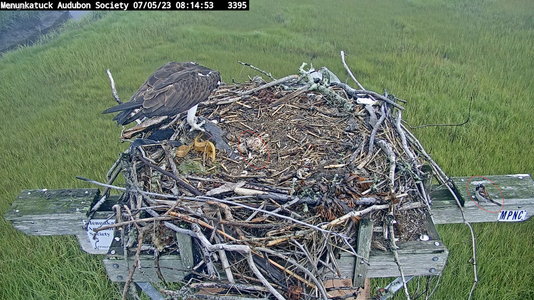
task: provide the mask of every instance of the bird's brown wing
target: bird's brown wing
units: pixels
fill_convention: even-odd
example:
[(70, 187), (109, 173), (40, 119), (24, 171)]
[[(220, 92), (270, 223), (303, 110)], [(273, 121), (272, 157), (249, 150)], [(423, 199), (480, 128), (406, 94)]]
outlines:
[(133, 111), (143, 106), (144, 97), (147, 92), (153, 89), (153, 87), (173, 74), (185, 71), (185, 70), (198, 67), (198, 64), (191, 62), (169, 62), (164, 65), (153, 72), (130, 99), (129, 101), (111, 108), (107, 109), (104, 113), (120, 112), (112, 119), (116, 121), (118, 125), (124, 125), (144, 116), (142, 111), (139, 112), (133, 116)]
[(175, 73), (163, 80), (155, 84), (152, 89), (147, 91), (144, 95), (143, 110), (143, 115), (148, 117), (166, 115), (171, 116), (186, 111), (201, 102), (206, 100), (212, 91), (217, 88), (220, 78), (219, 72), (215, 71), (199, 66), (198, 68), (194, 68), (181, 72)]
[(174, 74), (178, 74), (192, 68), (197, 68), (198, 64), (191, 62), (169, 62), (152, 73), (149, 77), (131, 98), (130, 101), (142, 103), (144, 102), (144, 97), (146, 93), (158, 88), (163, 84), (161, 83), (165, 81), (169, 78)]

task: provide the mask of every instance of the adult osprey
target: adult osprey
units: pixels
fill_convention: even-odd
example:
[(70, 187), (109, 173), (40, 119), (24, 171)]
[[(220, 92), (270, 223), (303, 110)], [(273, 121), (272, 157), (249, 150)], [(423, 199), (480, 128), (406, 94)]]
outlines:
[(144, 117), (165, 116), (173, 116), (184, 111), (188, 111), (187, 116), (187, 120), (191, 127), (191, 130), (200, 130), (204, 131), (200, 126), (204, 124), (204, 121), (198, 124), (195, 121), (195, 116), (197, 109), (199, 103), (207, 100), (211, 92), (217, 88), (221, 80), (219, 72), (215, 71), (192, 62), (169, 62), (155, 71), (131, 98), (129, 102), (123, 103), (105, 110), (103, 113), (119, 112), (114, 118), (118, 125), (124, 125), (136, 120)]

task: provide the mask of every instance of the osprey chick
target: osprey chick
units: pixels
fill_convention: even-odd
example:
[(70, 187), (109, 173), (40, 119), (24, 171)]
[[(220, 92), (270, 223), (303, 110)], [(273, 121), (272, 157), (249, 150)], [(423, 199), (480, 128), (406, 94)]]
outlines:
[(119, 112), (114, 118), (118, 125), (124, 125), (136, 120), (144, 117), (165, 116), (172, 116), (188, 110), (187, 120), (191, 127), (191, 130), (204, 130), (200, 127), (204, 122), (197, 124), (195, 121), (195, 115), (199, 103), (207, 100), (212, 91), (216, 90), (221, 80), (219, 72), (199, 65), (193, 62), (169, 62), (155, 71), (131, 98), (130, 101), (107, 109), (103, 113)]

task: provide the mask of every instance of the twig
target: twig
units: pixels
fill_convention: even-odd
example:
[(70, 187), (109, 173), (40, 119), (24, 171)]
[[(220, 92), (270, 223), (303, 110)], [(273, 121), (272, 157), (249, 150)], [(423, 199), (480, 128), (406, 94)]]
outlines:
[(252, 69), (261, 73), (267, 76), (273, 80), (273, 81), (276, 80), (272, 75), (271, 73), (267, 73), (267, 72), (260, 69), (248, 63), (244, 62), (238, 61), (238, 63), (243, 65), (248, 66)]
[(265, 292), (269, 291), (265, 288), (266, 287), (243, 284), (238, 284), (234, 283), (228, 284), (229, 283), (209, 282), (198, 282), (194, 283), (191, 283), (189, 286), (194, 289), (211, 288), (217, 288), (236, 289), (242, 291), (250, 291)]
[(391, 144), (384, 140), (379, 140), (377, 143), (386, 154), (390, 163), (390, 167), (389, 174), (390, 181), (389, 185), (392, 193), (394, 189), (395, 177), (396, 157), (396, 156), (391, 145)]
[(391, 212), (386, 216), (389, 218), (388, 223), (389, 235), (391, 251), (393, 252), (396, 264), (400, 273), (403, 284), (406, 297), (407, 300), (410, 300), (410, 296), (409, 294), (407, 285), (402, 266), (401, 265), (397, 249), (399, 248), (396, 246), (393, 225), (395, 221), (392, 213)]
[(202, 193), (195, 188), (178, 177), (174, 174), (167, 171), (153, 164), (147, 159), (141, 156), (137, 156), (142, 162), (148, 166), (169, 177), (176, 181), (179, 185), (185, 188), (196, 196), (202, 195)]
[(244, 92), (240, 92), (238, 93), (240, 96), (249, 95), (263, 89), (270, 87), (292, 80), (296, 80), (300, 77), (297, 75), (290, 75), (283, 78), (276, 80), (270, 82), (258, 87)]
[(197, 197), (201, 199), (211, 200), (231, 205), (235, 205), (241, 207), (251, 210), (258, 211), (262, 213), (268, 214), (280, 218), (285, 219), (298, 224), (329, 234), (335, 235), (343, 238), (345, 237), (341, 234), (333, 231), (327, 230), (324, 228), (313, 225), (299, 220), (294, 219), (294, 218), (282, 215), (265, 210), (257, 208), (252, 207), (241, 203), (220, 199), (202, 196)]
[[(92, 207), (88, 216), (89, 219), (91, 219), (98, 209), (104, 204), (107, 199), (108, 194), (110, 189), (112, 189), (110, 187), (106, 187), (102, 193), (102, 196), (96, 204)], [(112, 184), (120, 172), (121, 171), (120, 164), (120, 158), (119, 158), (108, 172), (107, 177), (106, 175), (107, 180), (107, 184)]]
[(325, 288), (323, 284), (307, 269), (288, 256), (281, 254), (270, 249), (261, 247), (256, 247), (255, 250), (265, 252), (272, 255), (276, 256), (290, 263), (310, 277), (310, 278), (316, 285), (316, 286), (323, 297), (323, 299), (328, 300), (328, 296)]
[(385, 119), (387, 114), (386, 113), (385, 105), (381, 105), (381, 110), (382, 114), (378, 121), (377, 121), (375, 126), (374, 126), (370, 136), (368, 152), (368, 155), (372, 155), (372, 154), (374, 150), (374, 143), (375, 137), (377, 133), (380, 126)]
[(122, 295), (122, 299), (125, 300), (127, 299), (127, 293), (129, 286), (132, 281), (135, 270), (137, 267), (139, 263), (139, 258), (144, 234), (144, 230), (138, 230), (139, 235), (138, 238), (138, 243), (133, 265), (130, 270), (129, 275), (124, 287)]
[(434, 160), (430, 156), (425, 150), (419, 141), (410, 131), (406, 130), (406, 134), (411, 141), (425, 157), (430, 163), (435, 174), (441, 184), (445, 185), (455, 200), (457, 205), (458, 206), (462, 216), (463, 222), (469, 229), (471, 234), (473, 254), (472, 257), (472, 261), (474, 272), (474, 281), (468, 297), (468, 300), (472, 298), (473, 293), (477, 283), (478, 283), (477, 265), (476, 254), (476, 242), (475, 238), (474, 231), (471, 225), (466, 219), (464, 210), (458, 197), (454, 191), (450, 179)]
[(341, 56), (342, 62), (345, 68), (351, 77), (357, 84), (362, 90), (366, 90), (365, 89), (355, 77), (348, 66), (345, 61), (345, 55), (344, 51), (341, 51)]
[(162, 216), (160, 217), (155, 217), (139, 219), (133, 219), (129, 221), (125, 221), (100, 227), (93, 229), (94, 233), (104, 230), (112, 228), (120, 227), (132, 224), (136, 224), (140, 222), (145, 222), (162, 221), (171, 220), (176, 218), (172, 216)]
[(251, 250), (249, 246), (245, 245), (234, 245), (220, 244), (212, 245), (203, 234), (197, 224), (192, 224), (192, 229), (201, 243), (205, 248), (211, 252), (221, 250), (234, 251), (243, 254), (246, 258), (250, 268), (262, 283), (277, 299), (282, 300), (286, 300), (265, 278), (257, 268), (253, 260)]
[(115, 83), (111, 73), (109, 69), (106, 70), (109, 79), (112, 91), (113, 96), (119, 105), (123, 103), (120, 99), (116, 90)]
[[(224, 250), (220, 250), (218, 252), (219, 254), (219, 258), (221, 262), (222, 266), (223, 269), (226, 274), (227, 280), (231, 283), (235, 283), (234, 277), (225, 251)], [(215, 234), (215, 239), (217, 243), (220, 243), (220, 240), (218, 236), (216, 235)]]
[(416, 162), (415, 161), (415, 157), (414, 155), (407, 145), (406, 136), (401, 126), (402, 112), (403, 111), (397, 110), (396, 120), (395, 125), (397, 132), (401, 138), (401, 143), (403, 148), (406, 153), (410, 158), (412, 163)]
[(230, 240), (234, 241), (238, 239), (233, 237), (221, 230), (217, 229), (204, 221), (193, 218), (187, 215), (182, 214), (175, 212), (169, 212), (170, 215), (181, 219), (192, 224), (197, 224), (212, 230), (216, 230), (217, 232)]
[(321, 228), (325, 229), (329, 227), (338, 225), (342, 223), (344, 221), (350, 218), (361, 216), (368, 213), (376, 210), (380, 210), (389, 208), (391, 206), (388, 204), (385, 204), (381, 205), (374, 205), (360, 211), (352, 211), (328, 223), (321, 226)]
[(382, 95), (372, 91), (364, 90), (357, 90), (352, 88), (346, 84), (344, 83), (333, 83), (331, 84), (336, 85), (342, 88), (350, 95), (354, 98), (357, 98), (358, 94), (364, 94), (372, 96), (378, 100), (380, 100), (385, 102), (399, 109), (404, 110), (405, 108), (397, 103)]

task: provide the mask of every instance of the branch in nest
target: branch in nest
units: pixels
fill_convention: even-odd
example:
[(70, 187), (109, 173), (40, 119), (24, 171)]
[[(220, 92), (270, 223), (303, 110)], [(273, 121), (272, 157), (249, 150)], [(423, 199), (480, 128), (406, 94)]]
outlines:
[(119, 105), (123, 103), (119, 97), (117, 92), (116, 89), (114, 80), (111, 73), (109, 69), (106, 70), (109, 79), (112, 91), (113, 96)]
[(243, 254), (246, 258), (250, 268), (262, 283), (277, 299), (282, 300), (286, 300), (265, 278), (257, 268), (253, 260), (251, 250), (249, 246), (245, 245), (234, 245), (220, 244), (212, 245), (204, 235), (197, 224), (192, 224), (192, 228), (197, 237), (201, 243), (205, 248), (211, 252), (218, 251), (218, 250), (233, 251)]
[(238, 61), (238, 63), (243, 65), (248, 66), (252, 69), (261, 73), (267, 76), (273, 80), (273, 81), (276, 80), (272, 75), (271, 73), (267, 73), (267, 72), (260, 69), (248, 63), (244, 62)]
[(346, 84), (344, 83), (331, 83), (338, 86), (344, 89), (347, 93), (348, 94), (354, 98), (358, 98), (357, 97), (358, 94), (364, 94), (372, 96), (379, 100), (383, 101), (401, 110), (404, 110), (405, 108), (397, 103), (382, 95), (372, 91), (364, 90), (357, 90), (352, 88)]
[(363, 210), (359, 211), (352, 211), (328, 223), (321, 226), (324, 229), (329, 228), (327, 227), (335, 226), (340, 224), (344, 221), (350, 218), (362, 216), (363, 215), (376, 210), (388, 209), (391, 206), (388, 204), (385, 204), (381, 205), (374, 205)]
[(268, 248), (256, 247), (255, 250), (264, 252), (278, 257), (292, 264), (293, 265), (298, 269), (306, 274), (315, 284), (319, 291), (323, 297), (323, 299), (328, 300), (328, 296), (326, 292), (326, 290), (324, 286), (309, 270), (298, 263), (296, 261), (285, 255), (283, 255)]
[(270, 82), (259, 87), (243, 92), (238, 93), (242, 96), (247, 95), (248, 95), (252, 94), (260, 90), (277, 85), (281, 83), (282, 83), (293, 80), (296, 80), (300, 77), (297, 75), (290, 75), (283, 78), (276, 80)]
[(377, 143), (386, 154), (390, 163), (390, 169), (389, 173), (390, 181), (389, 185), (392, 192), (394, 188), (395, 177), (396, 157), (396, 156), (391, 145), (391, 144), (384, 140), (379, 140)]

